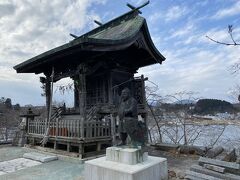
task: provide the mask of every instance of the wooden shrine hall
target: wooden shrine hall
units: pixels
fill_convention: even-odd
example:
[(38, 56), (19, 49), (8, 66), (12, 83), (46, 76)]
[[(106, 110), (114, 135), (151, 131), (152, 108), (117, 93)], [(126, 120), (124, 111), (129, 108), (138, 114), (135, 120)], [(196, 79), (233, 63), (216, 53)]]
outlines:
[[(74, 36), (75, 39), (63, 45), (43, 53), (24, 62), (15, 66), (14, 69), (19, 73), (33, 73), (38, 74), (43, 73), (45, 77), (41, 77), (40, 82), (45, 84), (46, 104), (49, 115), (47, 119), (34, 119), (28, 120), (26, 126), (28, 143), (39, 144), (47, 136), (46, 143), (57, 149), (60, 146), (65, 146), (68, 151), (74, 151), (78, 152), (80, 157), (85, 156), (85, 152), (91, 147), (95, 147), (97, 152), (103, 149), (108, 145), (111, 145), (115, 140), (117, 133), (117, 111), (120, 95), (123, 88), (128, 87), (138, 103), (138, 113), (146, 123), (147, 114), (146, 110), (145, 83), (146, 78), (142, 77), (133, 77), (139, 68), (158, 63), (161, 64), (165, 59), (163, 55), (156, 49), (151, 39), (145, 19), (139, 15), (139, 8), (133, 8), (129, 12), (116, 18), (105, 24), (98, 23), (99, 27), (81, 36)], [(54, 111), (51, 104), (52, 94), (52, 84), (65, 77), (69, 77), (73, 80), (74, 86), (74, 107), (69, 111)]]

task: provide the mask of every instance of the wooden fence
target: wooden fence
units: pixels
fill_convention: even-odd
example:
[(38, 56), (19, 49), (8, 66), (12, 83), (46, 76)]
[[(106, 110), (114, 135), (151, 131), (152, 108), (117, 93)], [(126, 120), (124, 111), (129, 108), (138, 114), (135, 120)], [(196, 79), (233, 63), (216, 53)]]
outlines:
[[(111, 137), (111, 120), (109, 119), (97, 120), (85, 121), (83, 124), (83, 129), (81, 126), (81, 121), (78, 119), (72, 118), (71, 120), (70, 118), (64, 119), (64, 118), (58, 120), (54, 122), (48, 122), (49, 124), (46, 124), (45, 120), (39, 120), (29, 121), (28, 124), (28, 134), (39, 135), (44, 136), (46, 129), (47, 126), (49, 125), (49, 137), (59, 137), (63, 138), (80, 139), (93, 139), (106, 138)], [(81, 137), (81, 129), (83, 132), (84, 137)]]

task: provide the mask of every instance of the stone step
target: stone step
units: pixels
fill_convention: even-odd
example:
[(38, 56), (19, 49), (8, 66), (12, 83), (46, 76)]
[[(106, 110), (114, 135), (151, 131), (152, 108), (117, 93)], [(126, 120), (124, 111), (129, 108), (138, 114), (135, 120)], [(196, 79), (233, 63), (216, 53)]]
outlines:
[(29, 159), (41, 162), (43, 163), (53, 161), (58, 159), (58, 157), (53, 155), (49, 155), (35, 152), (31, 152), (29, 153), (25, 153), (23, 156), (23, 158)]
[(198, 161), (200, 165), (206, 164), (210, 164), (219, 166), (224, 167), (229, 169), (240, 170), (240, 164), (235, 163), (231, 162), (221, 161), (222, 160), (213, 159), (202, 157), (200, 157)]
[(196, 177), (191, 175), (187, 175), (187, 177), (186, 175), (184, 179), (189, 180), (202, 180), (204, 179), (196, 178)]
[(186, 173), (187, 177), (190, 176), (188, 177), (192, 177), (188, 179), (195, 180), (223, 180), (220, 178), (218, 178), (208, 175), (196, 172), (187, 170)]
[(225, 172), (225, 168), (213, 165), (209, 164), (204, 164), (204, 166), (203, 167), (207, 169), (221, 173), (224, 173)]
[(203, 174), (215, 177), (220, 179), (235, 180), (239, 180), (240, 178), (240, 176), (228, 173), (221, 173), (210, 170), (198, 165), (192, 165), (190, 169), (190, 171), (194, 171), (194, 172)]
[(202, 157), (200, 157), (198, 161), (199, 165), (203, 166), (205, 164), (209, 164), (218, 166), (223, 167), (225, 168), (226, 172), (227, 172), (240, 175), (240, 164), (235, 163), (231, 162), (221, 161), (222, 160), (213, 159)]

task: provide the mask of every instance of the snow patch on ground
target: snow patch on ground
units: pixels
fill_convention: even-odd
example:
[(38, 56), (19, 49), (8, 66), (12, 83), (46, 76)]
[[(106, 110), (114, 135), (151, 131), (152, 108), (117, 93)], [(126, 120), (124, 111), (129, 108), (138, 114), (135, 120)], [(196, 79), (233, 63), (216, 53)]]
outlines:
[(7, 174), (4, 172), (0, 171), (0, 175)]
[(23, 158), (19, 158), (15, 159), (7, 161), (0, 162), (0, 175), (7, 174), (5, 173), (10, 173), (23, 169), (34, 166), (42, 164), (41, 162), (31, 160)]

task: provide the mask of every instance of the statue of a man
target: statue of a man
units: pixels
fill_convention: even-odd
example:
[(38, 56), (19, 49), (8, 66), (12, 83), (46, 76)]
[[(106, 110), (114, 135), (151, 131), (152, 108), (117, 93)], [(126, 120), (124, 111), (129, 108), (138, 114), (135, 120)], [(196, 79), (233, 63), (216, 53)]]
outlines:
[(130, 95), (130, 91), (128, 88), (124, 88), (126, 89), (123, 89), (121, 95), (121, 99), (118, 112), (119, 118), (119, 130), (121, 141), (122, 142), (118, 145), (126, 145), (126, 140), (128, 135), (130, 136), (131, 140), (131, 144), (134, 146), (139, 146), (139, 145), (143, 146), (145, 141), (144, 137), (146, 131), (144, 127), (146, 127), (142, 123), (138, 121), (137, 104), (136, 100)]

